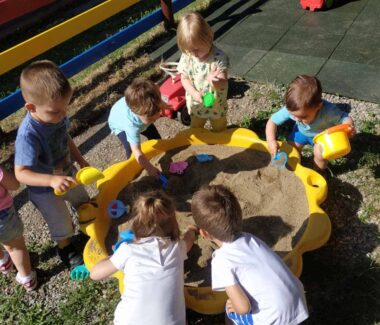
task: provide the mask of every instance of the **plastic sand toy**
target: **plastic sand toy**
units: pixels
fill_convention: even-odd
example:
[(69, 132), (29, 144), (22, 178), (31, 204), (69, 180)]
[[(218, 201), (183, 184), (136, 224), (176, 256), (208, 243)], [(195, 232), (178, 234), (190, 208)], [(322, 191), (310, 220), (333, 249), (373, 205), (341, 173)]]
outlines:
[(171, 163), (169, 168), (169, 172), (173, 174), (179, 174), (179, 175), (183, 174), (185, 170), (186, 170), (188, 166), (188, 162), (186, 161), (181, 161), (177, 162), (173, 162)]
[(215, 101), (215, 97), (212, 92), (206, 92), (203, 96), (203, 105), (208, 108), (212, 107), (214, 105)]
[(196, 158), (198, 162), (203, 163), (208, 162), (213, 160), (213, 156), (206, 154), (199, 154), (195, 156), (197, 157)]
[[(75, 177), (76, 181), (78, 184), (73, 183), (70, 185), (70, 189), (74, 188), (80, 184), (85, 185), (90, 185), (96, 182), (104, 177), (103, 173), (95, 167), (92, 167), (88, 166), (90, 167), (85, 167), (81, 169), (77, 172)], [(61, 192), (55, 189), (54, 191), (55, 195), (60, 196), (65, 194), (67, 192)]]
[(329, 128), (315, 136), (313, 140), (315, 144), (319, 145), (322, 151), (322, 157), (327, 160), (331, 160), (339, 158), (344, 156), (348, 154), (351, 150), (350, 142), (348, 136), (352, 129), (350, 125), (346, 124), (341, 124), (333, 127)]
[(168, 187), (168, 180), (165, 176), (161, 174), (159, 177), (159, 181), (160, 181), (164, 189), (167, 189)]
[(121, 244), (125, 242), (128, 243), (133, 242), (135, 238), (133, 231), (131, 229), (127, 229), (127, 230), (121, 232), (119, 235), (121, 239), (116, 243), (115, 244), (113, 248), (113, 251), (116, 252), (116, 251), (120, 246)]
[(108, 207), (108, 212), (111, 218), (113, 219), (117, 219), (119, 218), (124, 214), (129, 212), (129, 206), (125, 205), (122, 201), (118, 200), (115, 200), (111, 202)]
[(277, 152), (275, 156), (276, 157), (273, 157), (271, 161), (273, 165), (274, 165), (279, 168), (283, 168), (287, 163), (288, 161), (288, 155), (284, 152)]
[[(108, 257), (108, 253), (105, 242), (110, 229), (112, 220), (108, 214), (109, 203), (117, 198), (120, 192), (141, 173), (142, 168), (133, 158), (129, 160), (117, 163), (109, 167), (103, 172), (105, 177), (97, 182), (99, 193), (96, 198), (97, 205), (87, 205), (78, 211), (81, 230), (90, 237), (85, 247), (83, 255), (86, 266), (89, 270), (100, 261)], [(303, 184), (309, 208), (307, 221), (304, 231), (295, 245), (282, 259), (296, 276), (300, 276), (302, 269), (302, 256), (305, 252), (317, 249), (328, 241), (331, 231), (331, 224), (327, 215), (319, 206), (325, 199), (327, 195), (327, 184), (324, 178), (315, 171), (304, 167), (300, 163), (300, 156), (296, 149), (285, 143), (280, 143), (280, 150), (288, 154), (288, 170), (296, 175)], [(222, 132), (215, 133), (202, 128), (196, 129), (183, 130), (174, 138), (162, 140), (151, 140), (143, 143), (141, 149), (148, 159), (177, 148), (194, 145), (218, 145), (233, 146), (261, 151), (269, 154), (267, 142), (259, 139), (255, 133), (246, 129), (228, 129)], [(216, 314), (224, 312), (227, 297), (225, 292), (215, 292), (209, 287), (184, 287), (186, 306), (194, 311), (205, 314)], [(118, 279), (120, 292), (124, 291), (123, 272), (117, 272), (112, 276)]]
[(76, 266), (70, 273), (70, 279), (76, 281), (84, 280), (88, 278), (90, 273), (89, 271), (84, 264), (83, 264)]

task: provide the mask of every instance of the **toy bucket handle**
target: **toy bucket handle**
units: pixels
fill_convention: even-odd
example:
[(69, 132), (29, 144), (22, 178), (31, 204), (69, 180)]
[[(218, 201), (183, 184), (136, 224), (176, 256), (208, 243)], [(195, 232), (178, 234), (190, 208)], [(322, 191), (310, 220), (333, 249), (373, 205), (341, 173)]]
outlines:
[(160, 69), (162, 69), (162, 70), (173, 78), (175, 78), (175, 77), (178, 72), (178, 62), (168, 62), (160, 64)]
[(326, 133), (329, 134), (340, 131), (345, 131), (343, 132), (349, 133), (351, 131), (352, 127), (348, 124), (341, 124), (334, 126), (327, 129), (326, 128)]

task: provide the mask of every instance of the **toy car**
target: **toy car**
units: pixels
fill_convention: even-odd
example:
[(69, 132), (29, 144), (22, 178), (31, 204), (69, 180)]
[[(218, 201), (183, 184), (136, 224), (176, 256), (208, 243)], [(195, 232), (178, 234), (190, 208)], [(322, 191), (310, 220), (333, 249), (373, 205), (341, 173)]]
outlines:
[(169, 118), (177, 118), (181, 123), (187, 126), (190, 125), (191, 120), (186, 106), (185, 91), (182, 84), (180, 75), (177, 70), (178, 62), (168, 62), (160, 65), (160, 68), (170, 76), (161, 84), (160, 89), (162, 100), (167, 104), (167, 108), (165, 110), (162, 115), (163, 115)]
[(309, 8), (310, 11), (314, 11), (317, 9), (321, 9), (324, 5), (326, 8), (330, 8), (333, 4), (334, 0), (300, 0), (300, 3), (303, 9), (305, 9)]

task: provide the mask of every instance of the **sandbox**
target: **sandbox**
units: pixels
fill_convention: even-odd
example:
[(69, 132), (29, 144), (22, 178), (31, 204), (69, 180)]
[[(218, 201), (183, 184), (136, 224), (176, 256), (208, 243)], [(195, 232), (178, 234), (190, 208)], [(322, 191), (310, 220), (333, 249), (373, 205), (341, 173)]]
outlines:
[[(189, 162), (189, 167), (182, 176), (169, 176), (169, 184), (167, 192), (175, 197), (181, 229), (193, 221), (189, 218), (191, 194), (202, 184), (228, 184), (239, 199), (243, 210), (245, 231), (252, 232), (265, 241), (278, 253), (282, 256), (295, 275), (299, 276), (302, 270), (302, 253), (319, 247), (326, 242), (330, 234), (330, 221), (319, 205), (326, 198), (327, 188), (325, 180), (317, 173), (300, 165), (298, 152), (289, 145), (283, 144), (280, 149), (290, 155), (287, 169), (281, 170), (271, 165), (266, 142), (259, 140), (254, 132), (243, 129), (231, 129), (221, 133), (213, 133), (203, 129), (190, 129), (178, 134), (174, 139), (154, 141), (149, 141), (143, 144), (143, 152), (166, 173), (171, 161), (185, 160)], [(108, 203), (118, 197), (128, 204), (133, 200), (133, 195), (145, 189), (158, 188), (161, 184), (142, 174), (138, 181), (132, 182), (141, 173), (141, 168), (132, 157), (127, 161), (113, 165), (104, 171), (105, 178), (97, 183), (99, 192), (95, 203), (82, 206), (80, 212), (81, 229), (90, 236), (84, 252), (85, 265), (90, 269), (100, 260), (108, 256), (106, 241), (111, 225), (111, 221), (107, 213)], [(198, 239), (198, 248), (189, 252), (186, 283), (195, 287), (185, 287), (186, 305), (190, 308), (201, 313), (210, 314), (224, 312), (225, 293), (211, 291), (208, 280), (202, 269), (207, 270), (212, 249), (211, 245)], [(194, 154), (207, 153), (214, 156), (214, 161), (202, 164), (196, 161)], [(122, 292), (122, 273), (118, 272), (114, 275), (119, 279), (119, 285)], [(197, 265), (197, 272), (190, 271)]]

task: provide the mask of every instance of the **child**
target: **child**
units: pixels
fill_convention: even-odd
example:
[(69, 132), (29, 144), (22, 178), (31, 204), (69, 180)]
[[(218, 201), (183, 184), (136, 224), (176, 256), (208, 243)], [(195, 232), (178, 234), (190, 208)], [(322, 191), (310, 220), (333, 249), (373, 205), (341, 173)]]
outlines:
[[(322, 99), (322, 90), (320, 82), (316, 77), (304, 75), (299, 75), (289, 85), (285, 95), (285, 100), (286, 106), (282, 108), (269, 119), (266, 126), (266, 137), (271, 155), (275, 156), (278, 149), (278, 145), (276, 139), (277, 126), (290, 119), (294, 120), (295, 124), (292, 132), (289, 137), (290, 142), (300, 153), (305, 144), (313, 145), (313, 137), (319, 133), (332, 126), (343, 123), (351, 125), (351, 137), (356, 132), (351, 117), (346, 113), (342, 111), (334, 104)], [(314, 146), (314, 162), (316, 169), (323, 170), (327, 168), (328, 161), (323, 159), (321, 150), (318, 146)]]
[(179, 228), (176, 218), (174, 204), (164, 192), (157, 190), (142, 194), (134, 203), (133, 210), (132, 229), (135, 235), (135, 242), (130, 244), (123, 243), (110, 258), (102, 261), (93, 267), (90, 273), (90, 277), (95, 280), (100, 280), (108, 277), (118, 270), (124, 271), (124, 291), (121, 300), (116, 309), (115, 314), (114, 324), (163, 324), (168, 325), (175, 324), (182, 325), (186, 324), (184, 296), (183, 292), (184, 280), (184, 268), (183, 263), (186, 258), (186, 252), (190, 250), (195, 239), (194, 227), (190, 227), (184, 236), (184, 240), (179, 240)]
[(157, 85), (151, 81), (146, 79), (136, 79), (128, 87), (125, 92), (125, 96), (118, 100), (112, 107), (108, 120), (111, 131), (118, 137), (125, 149), (128, 160), (133, 151), (136, 160), (148, 173), (151, 176), (159, 177), (160, 171), (150, 163), (146, 156), (142, 153), (140, 143), (140, 133), (144, 135), (149, 139), (161, 139), (160, 135), (153, 123), (160, 117), (160, 112), (164, 109), (166, 104), (162, 101), (160, 91)]
[(13, 175), (5, 170), (0, 166), (0, 241), (6, 251), (4, 252), (0, 247), (0, 269), (1, 273), (6, 274), (10, 272), (15, 264), (17, 270), (16, 281), (24, 287), (28, 291), (35, 289), (37, 285), (37, 278), (35, 270), (32, 270), (29, 254), (26, 247), (23, 235), (23, 225), (14, 209), (12, 197), (9, 195), (8, 190), (15, 190), (19, 187), (19, 183)]
[(219, 248), (214, 252), (211, 265), (212, 269), (212, 290), (225, 290), (228, 297), (226, 305), (226, 311), (228, 318), (232, 320), (234, 324), (269, 324), (276, 325), (298, 324), (308, 317), (308, 312), (301, 282), (293, 275), (278, 255), (273, 252), (265, 243), (253, 235), (241, 232), (242, 224), (242, 213), (241, 208), (235, 196), (225, 187), (221, 185), (203, 186), (196, 194), (194, 194), (191, 205), (193, 217), (198, 227), (201, 235), (205, 238), (214, 241)]
[[(71, 242), (71, 237), (74, 232), (70, 213), (62, 196), (55, 196), (53, 189), (63, 192), (69, 189), (70, 184), (76, 182), (72, 176), (75, 172), (72, 160), (77, 162), (81, 168), (89, 165), (82, 156), (68, 133), (68, 125), (67, 110), (72, 94), (71, 86), (61, 70), (52, 61), (37, 61), (25, 68), (22, 72), (20, 79), (20, 85), (27, 113), (18, 130), (15, 151), (15, 168), (16, 178), (21, 182), (27, 185), (30, 199), (40, 212), (47, 223), (53, 240), (58, 243), (58, 254), (66, 266), (73, 267), (83, 263), (82, 256), (75, 249)], [(65, 199), (69, 200), (74, 207), (89, 200), (88, 195), (82, 187), (77, 187), (67, 192)]]
[[(213, 32), (211, 28), (201, 15), (194, 12), (190, 12), (183, 16), (179, 23), (177, 31), (177, 42), (179, 47), (182, 52), (178, 67), (178, 71), (181, 75), (181, 80), (186, 92), (186, 103), (191, 119), (191, 127), (198, 128), (203, 128), (209, 118), (213, 130), (218, 132), (226, 129), (227, 123), (226, 115), (227, 109), (228, 75), (227, 77), (228, 60), (227, 56), (219, 49), (213, 45)], [(203, 95), (207, 92), (212, 92), (216, 100), (211, 108), (203, 106)]]

